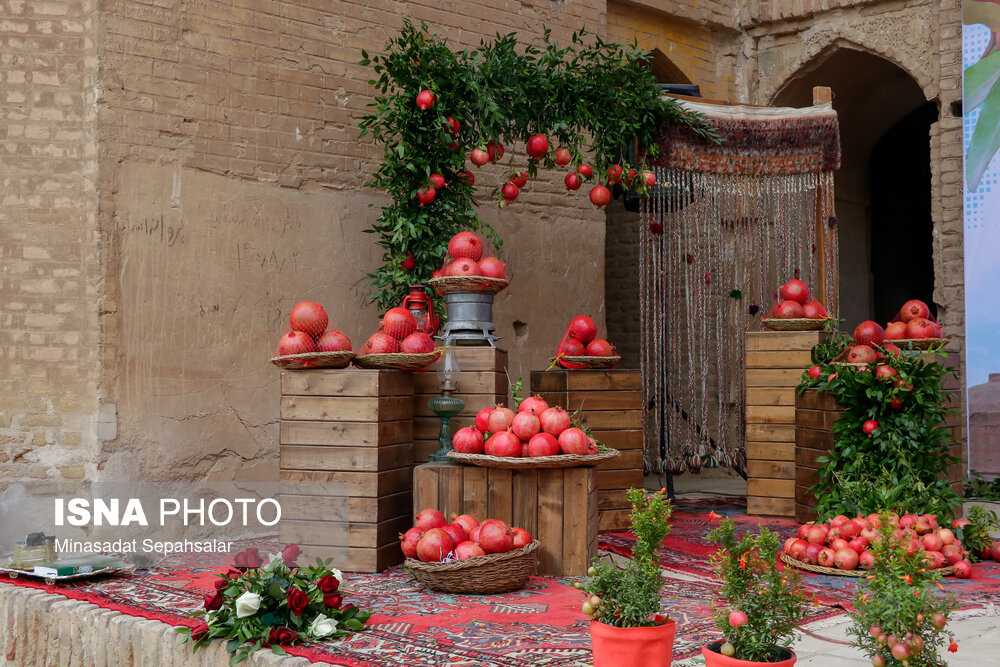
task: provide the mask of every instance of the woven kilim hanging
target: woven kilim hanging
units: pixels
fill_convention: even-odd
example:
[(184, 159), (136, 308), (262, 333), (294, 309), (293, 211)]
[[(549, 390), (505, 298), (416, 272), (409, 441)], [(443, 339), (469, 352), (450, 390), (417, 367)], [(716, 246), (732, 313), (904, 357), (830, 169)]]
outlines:
[(718, 130), (723, 142), (712, 144), (679, 125), (666, 128), (660, 140), (661, 156), (655, 164), (657, 185), (643, 203), (640, 228), (640, 279), (642, 367), (646, 413), (645, 439), (647, 471), (676, 473), (720, 466), (745, 468), (745, 431), (744, 341), (747, 330), (758, 330), (780, 283), (797, 276), (816, 289), (820, 263), (825, 265), (825, 304), (831, 313), (837, 313), (837, 230), (833, 207), (833, 172), (840, 164), (838, 120), (830, 104), (803, 109), (763, 108), (683, 102), (684, 107), (701, 112)]

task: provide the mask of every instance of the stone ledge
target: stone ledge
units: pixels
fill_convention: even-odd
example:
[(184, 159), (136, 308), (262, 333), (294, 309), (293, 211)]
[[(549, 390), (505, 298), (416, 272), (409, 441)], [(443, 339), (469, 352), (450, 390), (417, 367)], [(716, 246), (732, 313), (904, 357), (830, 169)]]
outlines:
[[(229, 664), (229, 655), (220, 641), (194, 654), (188, 646), (177, 646), (180, 637), (170, 625), (105, 609), (93, 604), (11, 584), (0, 584), (0, 666), (37, 667), (217, 667)], [(261, 649), (244, 664), (260, 667), (304, 667), (310, 665), (330, 665), (326, 662), (314, 663), (304, 658), (280, 656)]]

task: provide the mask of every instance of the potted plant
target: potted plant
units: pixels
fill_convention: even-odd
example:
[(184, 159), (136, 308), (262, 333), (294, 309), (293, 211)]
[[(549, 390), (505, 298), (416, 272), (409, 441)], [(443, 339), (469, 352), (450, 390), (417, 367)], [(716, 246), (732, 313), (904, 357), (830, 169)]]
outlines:
[(869, 547), (875, 555), (874, 565), (867, 579), (867, 587), (859, 591), (854, 602), (855, 611), (852, 615), (852, 625), (848, 630), (875, 667), (897, 666), (908, 667), (936, 666), (945, 664), (937, 654), (948, 638), (948, 651), (956, 652), (958, 647), (953, 638), (944, 631), (950, 610), (955, 607), (954, 597), (940, 595), (935, 586), (940, 587), (940, 574), (927, 568), (926, 552), (907, 548), (906, 536), (893, 534), (893, 524), (886, 515), (882, 515), (878, 537)]
[(723, 584), (719, 593), (722, 602), (714, 614), (718, 626), (723, 632), (723, 640), (710, 643), (702, 648), (707, 667), (747, 667), (751, 665), (791, 666), (796, 662), (796, 655), (788, 648), (794, 637), (794, 629), (805, 616), (804, 604), (807, 598), (800, 587), (797, 574), (792, 571), (783, 572), (778, 569), (777, 557), (780, 546), (779, 537), (765, 527), (758, 533), (749, 533), (738, 539), (733, 521), (727, 520), (709, 534), (709, 539), (721, 548), (711, 559), (719, 571)]
[(661, 611), (662, 572), (655, 551), (671, 528), (669, 521), (673, 509), (663, 490), (650, 495), (641, 489), (628, 489), (627, 496), (632, 505), (631, 532), (638, 538), (632, 559), (622, 568), (609, 556), (595, 560), (588, 572), (589, 579), (580, 587), (590, 595), (583, 605), (583, 611), (592, 617), (590, 627), (595, 665), (602, 667), (634, 667), (638, 665), (670, 665), (676, 623)]

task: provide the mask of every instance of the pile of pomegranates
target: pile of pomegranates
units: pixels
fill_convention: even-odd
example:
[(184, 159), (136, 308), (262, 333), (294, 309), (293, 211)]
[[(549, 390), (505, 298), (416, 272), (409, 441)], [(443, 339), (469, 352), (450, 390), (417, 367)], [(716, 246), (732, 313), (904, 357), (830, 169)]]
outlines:
[(902, 306), (896, 318), (888, 323), (884, 331), (884, 339), (889, 340), (910, 340), (934, 338), (944, 338), (941, 326), (934, 319), (927, 304), (919, 300), (909, 300)]
[(596, 324), (593, 319), (585, 315), (578, 315), (571, 320), (557, 348), (556, 357), (560, 365), (566, 368), (583, 368), (583, 366), (570, 362), (565, 361), (563, 357), (578, 357), (582, 356), (603, 357), (615, 357), (619, 356), (613, 345), (604, 338), (599, 338)]
[(493, 256), (484, 256), (485, 248), (481, 239), (474, 233), (467, 231), (456, 233), (450, 240), (448, 246), (448, 255), (443, 266), (432, 272), (432, 278), (469, 276), (490, 278), (507, 280), (506, 264)]
[(277, 356), (322, 352), (352, 351), (351, 341), (346, 335), (336, 329), (326, 330), (330, 319), (322, 306), (314, 302), (305, 301), (297, 304), (292, 308), (288, 323), (288, 330), (279, 341), (277, 349)]
[(403, 553), (408, 558), (415, 558), (424, 562), (446, 562), (474, 558), (496, 553), (503, 553), (526, 546), (534, 540), (529, 532), (496, 519), (486, 519), (481, 523), (469, 514), (453, 515), (451, 523), (447, 522), (444, 515), (436, 509), (427, 508), (416, 515), (414, 526), (399, 536)]
[(804, 281), (797, 279), (792, 279), (783, 284), (778, 290), (778, 298), (765, 318), (786, 319), (826, 319), (830, 317), (823, 305), (812, 296), (810, 289)]
[(359, 351), (359, 356), (371, 354), (401, 353), (408, 354), (423, 354), (433, 352), (438, 348), (429, 334), (418, 330), (418, 324), (416, 319), (410, 311), (401, 307), (395, 307), (386, 312), (377, 331), (371, 335)]
[(545, 400), (539, 396), (525, 398), (518, 407), (517, 412), (499, 405), (495, 408), (485, 408), (476, 415), (475, 426), (461, 428), (453, 435), (452, 446), (456, 452), (470, 454), (483, 454), (500, 457), (542, 457), (563, 454), (592, 455), (598, 453), (597, 442), (580, 428), (573, 426), (569, 413), (561, 407), (549, 407)]
[[(783, 552), (795, 560), (824, 567), (846, 570), (869, 569), (874, 565), (875, 555), (867, 548), (881, 537), (880, 528), (883, 517), (877, 514), (871, 514), (866, 517), (859, 516), (851, 519), (841, 514), (825, 523), (807, 523), (800, 526), (796, 536), (784, 541)], [(936, 516), (930, 514), (901, 516), (888, 514), (893, 535), (901, 540), (909, 552), (922, 552), (930, 570), (953, 565), (955, 576), (968, 579), (972, 573), (972, 567), (961, 542), (949, 528), (939, 526)], [(958, 519), (951, 525), (954, 529), (966, 520)]]

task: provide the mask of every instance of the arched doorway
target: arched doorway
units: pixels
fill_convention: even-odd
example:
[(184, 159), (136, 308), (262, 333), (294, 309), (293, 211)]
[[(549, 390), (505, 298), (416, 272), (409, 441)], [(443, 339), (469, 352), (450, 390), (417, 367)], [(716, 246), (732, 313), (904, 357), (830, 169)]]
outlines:
[(785, 84), (770, 102), (777, 106), (810, 106), (813, 86), (830, 86), (834, 94), (833, 104), (839, 115), (841, 131), (842, 167), (836, 174), (836, 204), (840, 245), (840, 300), (838, 316), (846, 320), (847, 331), (863, 320), (874, 319), (882, 324), (892, 318), (906, 299), (919, 298), (932, 305), (933, 281), (929, 130), (939, 113), (935, 104), (927, 102), (918, 83), (904, 70), (886, 59), (849, 46), (837, 46), (818, 56)]

